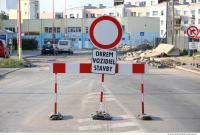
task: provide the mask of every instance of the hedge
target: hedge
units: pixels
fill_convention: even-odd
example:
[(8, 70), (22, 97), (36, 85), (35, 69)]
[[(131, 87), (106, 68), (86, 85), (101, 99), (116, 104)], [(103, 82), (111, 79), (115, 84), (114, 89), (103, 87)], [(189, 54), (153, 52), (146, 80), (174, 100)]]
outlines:
[[(22, 39), (22, 49), (25, 50), (36, 50), (38, 47), (38, 41), (35, 39)], [(16, 51), (17, 48), (17, 39), (15, 39), (17, 38), (13, 39), (13, 44)]]

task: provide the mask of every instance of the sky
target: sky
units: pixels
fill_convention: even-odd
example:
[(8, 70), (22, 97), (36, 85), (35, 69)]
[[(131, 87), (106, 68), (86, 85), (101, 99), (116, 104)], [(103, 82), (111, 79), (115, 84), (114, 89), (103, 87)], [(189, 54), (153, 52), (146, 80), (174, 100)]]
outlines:
[[(66, 0), (67, 4), (67, 8), (69, 8), (81, 6), (86, 5), (90, 3), (93, 5), (97, 5), (101, 3), (107, 6), (112, 6), (113, 4), (113, 0)], [(52, 9), (52, 0), (40, 0), (40, 12), (45, 11), (51, 11)], [(64, 6), (65, 0), (54, 0), (55, 2), (55, 11), (59, 12), (63, 11), (65, 7)], [(0, 0), (0, 10), (2, 10), (6, 11), (6, 0)]]

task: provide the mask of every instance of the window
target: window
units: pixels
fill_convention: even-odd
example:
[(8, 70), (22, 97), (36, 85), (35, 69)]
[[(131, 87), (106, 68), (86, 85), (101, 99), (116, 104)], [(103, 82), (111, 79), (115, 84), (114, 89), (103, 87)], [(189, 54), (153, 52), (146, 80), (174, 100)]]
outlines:
[(70, 18), (75, 18), (74, 15), (75, 14), (70, 14)]
[(151, 1), (151, 6), (155, 5), (154, 4), (154, 1)]
[(52, 33), (52, 27), (49, 28), (49, 33)]
[(119, 12), (117, 12), (117, 16), (120, 16)]
[(191, 20), (191, 24), (195, 24), (195, 21), (193, 20)]
[(188, 20), (184, 20), (184, 24), (188, 24)]
[(153, 16), (158, 16), (158, 11), (154, 11), (152, 12)]
[(108, 14), (110, 15), (108, 16), (114, 16), (114, 13), (112, 12)]
[(81, 32), (81, 27), (68, 27), (67, 30), (68, 28), (68, 32)]
[(161, 14), (162, 17), (164, 15), (164, 11), (162, 9)]
[(87, 12), (86, 14), (86, 18), (90, 17), (89, 16)]
[(85, 30), (87, 34), (88, 32), (88, 27), (85, 27)]
[(200, 9), (198, 9), (198, 14), (200, 14)]
[(45, 33), (48, 33), (48, 27), (45, 27), (44, 29)]
[(95, 13), (91, 13), (91, 18), (95, 18)]
[(57, 31), (55, 32), (60, 33), (60, 27), (57, 27)]
[[(45, 27), (44, 30), (45, 33), (52, 33), (53, 28), (51, 27)], [(56, 33), (60, 33), (61, 30), (60, 27), (54, 27), (54, 32)]]
[(131, 16), (136, 16), (136, 12), (131, 12)]
[(5, 29), (10, 31), (15, 32), (15, 28), (13, 27), (6, 27)]
[(196, 3), (196, 0), (192, 0), (191, 3)]

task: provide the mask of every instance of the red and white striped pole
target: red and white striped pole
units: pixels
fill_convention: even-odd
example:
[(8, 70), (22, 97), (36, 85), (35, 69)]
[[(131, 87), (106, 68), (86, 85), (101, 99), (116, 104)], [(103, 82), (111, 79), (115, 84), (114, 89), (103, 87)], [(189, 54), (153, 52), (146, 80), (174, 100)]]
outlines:
[(104, 78), (104, 74), (102, 74), (101, 79), (101, 86), (100, 99), (100, 112), (104, 112), (103, 105), (103, 97), (104, 93), (102, 92), (104, 92), (103, 87)]
[(57, 79), (57, 73), (55, 73), (55, 87), (54, 88), (55, 92), (55, 96), (54, 109), (54, 114), (57, 114), (57, 92), (58, 88)]
[(141, 93), (141, 108), (142, 106), (141, 110), (143, 115), (144, 113), (144, 84), (143, 75), (141, 75), (141, 87), (140, 85)]

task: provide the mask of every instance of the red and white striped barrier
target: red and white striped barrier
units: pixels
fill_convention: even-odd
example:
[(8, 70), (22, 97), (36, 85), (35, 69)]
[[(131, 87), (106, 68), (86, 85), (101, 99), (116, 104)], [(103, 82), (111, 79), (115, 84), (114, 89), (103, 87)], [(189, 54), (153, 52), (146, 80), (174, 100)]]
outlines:
[[(53, 63), (53, 67), (51, 67), (51, 73), (58, 73), (75, 74), (88, 73), (92, 73), (91, 70), (91, 63)], [(147, 69), (147, 65), (143, 64), (135, 63), (137, 64), (127, 64), (119, 63), (121, 64), (116, 64), (116, 74), (124, 75), (139, 74), (143, 74), (145, 73)]]
[[(57, 74), (75, 74), (88, 73), (92, 73), (91, 70), (91, 63), (53, 63), (50, 67), (50, 72), (55, 74), (55, 96), (54, 109), (54, 113), (57, 114), (57, 93), (58, 89), (57, 78)], [(128, 75), (137, 74), (141, 74), (141, 82), (140, 86), (141, 94), (141, 103), (142, 101), (141, 108), (142, 114), (144, 114), (144, 84), (143, 75), (146, 71), (147, 73), (147, 65), (146, 65), (142, 63), (131, 64), (127, 64), (119, 63), (121, 64), (116, 64), (116, 69), (115, 73), (121, 75)], [(103, 87), (104, 79), (104, 74), (102, 74), (101, 81), (101, 86), (102, 86), (100, 94), (100, 112), (103, 112), (103, 101), (104, 91)]]

